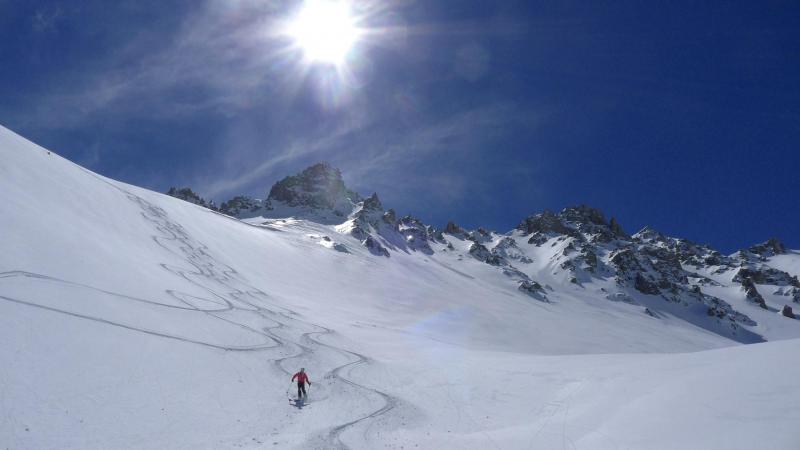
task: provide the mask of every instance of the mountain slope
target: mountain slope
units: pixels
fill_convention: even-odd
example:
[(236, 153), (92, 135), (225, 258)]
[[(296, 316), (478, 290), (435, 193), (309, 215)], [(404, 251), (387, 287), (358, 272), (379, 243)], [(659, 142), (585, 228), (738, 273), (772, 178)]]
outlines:
[[(0, 338), (0, 435), (6, 448), (334, 448), (338, 447), (511, 448), (584, 446), (591, 448), (683, 448), (696, 442), (707, 448), (791, 447), (800, 437), (790, 426), (800, 418), (794, 406), (800, 394), (789, 388), (800, 372), (788, 357), (800, 348), (799, 340), (743, 346), (726, 334), (710, 332), (706, 322), (694, 323), (644, 295), (629, 302), (609, 301), (601, 289), (615, 280), (569, 280), (581, 272), (562, 266), (567, 240), (551, 235), (543, 246), (526, 243), (532, 236), (519, 230), (508, 235), (463, 231), (454, 226), (439, 233), (410, 218), (395, 218), (376, 199), (351, 197), (353, 210), (331, 221), (257, 216), (246, 223), (180, 200), (98, 176), (0, 127), (0, 191), (6, 194), (0, 210)], [(306, 367), (312, 381), (309, 406), (299, 409), (288, 404), (289, 378), (300, 367)], [(755, 318), (759, 325), (739, 325), (741, 331), (768, 338), (775, 329), (792, 338), (791, 320), (770, 312), (774, 322)], [(478, 243), (489, 253), (518, 264), (488, 264)], [(789, 252), (775, 266), (794, 268)], [(644, 313), (653, 301), (657, 318)]]
[[(490, 232), (481, 228), (469, 232), (450, 222), (444, 230), (439, 230), (411, 216), (399, 217), (393, 209), (385, 210), (376, 193), (365, 199), (346, 188), (339, 171), (326, 164), (318, 164), (275, 184), (265, 202), (247, 201), (252, 207), (237, 216), (254, 225), (280, 226), (291, 216), (293, 230), (322, 225), (323, 244), (347, 252), (347, 245), (335, 241), (356, 239), (374, 255), (397, 258), (405, 254), (464, 270), (477, 260), (485, 266), (475, 275), (478, 280), (496, 279), (500, 272), (507, 281), (498, 286), (513, 286), (533, 299), (548, 303), (574, 303), (576, 298), (585, 298), (594, 303), (599, 299), (626, 303), (622, 310), (632, 314), (643, 313), (666, 322), (676, 319), (742, 343), (798, 337), (800, 322), (789, 320), (791, 303), (800, 303), (800, 282), (790, 263), (788, 272), (770, 266), (770, 261), (785, 256), (790, 261), (796, 256), (775, 239), (727, 257), (707, 246), (663, 235), (649, 227), (629, 236), (615, 219), (607, 221), (602, 212), (587, 206), (570, 207), (558, 213), (547, 211), (527, 217), (513, 230), (507, 233)], [(604, 310), (612, 307), (602, 304)]]

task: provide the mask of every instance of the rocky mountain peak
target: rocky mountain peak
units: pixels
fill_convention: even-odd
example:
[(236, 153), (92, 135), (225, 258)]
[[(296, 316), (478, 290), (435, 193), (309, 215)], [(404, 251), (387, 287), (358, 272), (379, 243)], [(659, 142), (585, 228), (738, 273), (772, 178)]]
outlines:
[(759, 255), (763, 257), (767, 257), (786, 253), (786, 249), (784, 244), (776, 238), (771, 238), (767, 241), (753, 246), (748, 249), (749, 252)]
[(544, 212), (530, 216), (524, 219), (516, 228), (521, 231), (526, 235), (536, 233), (546, 234), (551, 233), (569, 235), (573, 234), (575, 230), (565, 225), (562, 221), (560, 217), (549, 210), (545, 210)]
[(590, 241), (609, 242), (615, 239), (626, 239), (630, 238), (624, 231), (620, 224), (614, 219), (607, 221), (603, 213), (598, 209), (583, 205), (565, 208), (557, 214), (547, 210), (539, 214), (532, 215), (523, 220), (516, 228), (526, 235), (532, 234), (532, 241), (540, 243), (545, 241), (546, 236), (560, 235), (572, 237), (580, 241)]
[(466, 234), (466, 231), (453, 221), (449, 221), (446, 225), (444, 232), (448, 234), (455, 235), (462, 235)]
[(327, 163), (318, 163), (305, 169), (297, 175), (289, 176), (274, 184), (269, 192), (268, 201), (270, 205), (277, 202), (293, 207), (306, 207), (316, 209), (336, 209), (340, 206), (349, 205), (360, 200), (358, 194), (348, 189), (344, 183), (340, 170)]
[[(724, 256), (709, 246), (666, 235), (649, 226), (630, 236), (614, 218), (608, 219), (599, 209), (584, 205), (568, 207), (556, 213), (548, 210), (529, 216), (517, 225), (515, 232), (501, 234), (479, 227), (471, 232), (450, 221), (442, 232), (409, 215), (399, 218), (394, 209), (385, 209), (377, 193), (363, 197), (346, 188), (340, 170), (321, 162), (274, 184), (265, 203), (242, 195), (220, 205), (220, 211), (233, 216), (296, 217), (335, 226), (336, 231), (354, 237), (373, 254), (389, 258), (394, 253), (456, 253), (459, 259), (467, 255), (500, 271), (523, 292), (537, 300), (548, 301), (548, 289), (534, 279), (527, 266), (543, 255), (553, 276), (583, 288), (596, 281), (615, 280), (615, 286), (605, 286), (606, 298), (634, 303), (643, 296), (658, 297), (669, 303), (706, 312), (709, 323), (735, 338), (742, 325), (751, 326), (756, 322), (720, 298), (703, 291), (703, 286), (720, 285), (715, 276), (729, 273), (731, 282), (739, 285), (746, 299), (753, 305), (763, 308), (768, 307), (764, 295), (781, 295), (795, 303), (800, 303), (800, 282), (797, 277), (768, 265), (771, 256), (786, 253), (786, 248), (778, 239), (772, 239), (739, 252), (733, 256)], [(170, 189), (170, 195), (203, 205), (205, 201), (189, 189)], [(769, 286), (770, 291), (760, 292), (762, 286)]]
[(559, 215), (563, 220), (574, 223), (579, 224), (608, 225), (604, 215), (600, 210), (586, 205), (578, 205), (580, 206), (568, 207), (562, 210)]
[(667, 240), (666, 236), (661, 233), (650, 226), (646, 226), (633, 235), (632, 238), (637, 241), (646, 242), (664, 242)]
[(368, 210), (383, 211), (383, 207), (377, 193), (373, 193), (370, 197), (366, 198), (363, 202), (363, 209)]

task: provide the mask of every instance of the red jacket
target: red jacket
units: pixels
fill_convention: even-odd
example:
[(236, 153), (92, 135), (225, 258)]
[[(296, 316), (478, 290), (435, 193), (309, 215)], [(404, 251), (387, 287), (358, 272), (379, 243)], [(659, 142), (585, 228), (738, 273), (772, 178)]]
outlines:
[(298, 383), (299, 384), (303, 384), (308, 383), (309, 385), (311, 384), (309, 380), (307, 375), (303, 372), (298, 372), (291, 378), (293, 382), (296, 378)]

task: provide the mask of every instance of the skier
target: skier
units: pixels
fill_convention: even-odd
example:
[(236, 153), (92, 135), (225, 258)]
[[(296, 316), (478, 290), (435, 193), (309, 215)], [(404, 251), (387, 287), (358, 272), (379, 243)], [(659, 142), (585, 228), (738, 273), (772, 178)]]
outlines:
[(301, 368), (300, 371), (293, 375), (292, 380), (293, 381), (297, 380), (298, 396), (298, 400), (303, 398), (307, 398), (307, 394), (305, 388), (305, 383), (311, 384), (309, 379), (305, 372), (305, 368)]

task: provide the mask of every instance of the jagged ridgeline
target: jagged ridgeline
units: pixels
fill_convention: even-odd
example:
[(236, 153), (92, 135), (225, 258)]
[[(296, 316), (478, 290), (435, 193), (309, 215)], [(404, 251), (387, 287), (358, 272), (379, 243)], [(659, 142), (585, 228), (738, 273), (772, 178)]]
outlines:
[(214, 200), (207, 201), (201, 197), (190, 188), (186, 187), (180, 188), (172, 187), (168, 190), (167, 194), (173, 197), (204, 207), (214, 210), (217, 210), (217, 208), (213, 201)]
[[(264, 201), (239, 195), (221, 204), (218, 211), (240, 219), (257, 218), (272, 219), (293, 218), (331, 226), (332, 231), (355, 239), (372, 254), (387, 258), (394, 254), (451, 255), (464, 263), (484, 264), (501, 273), (524, 294), (539, 301), (551, 302), (558, 292), (567, 289), (583, 290), (604, 299), (643, 306), (643, 313), (659, 318), (659, 311), (676, 314), (703, 327), (744, 342), (757, 342), (761, 337), (742, 328), (757, 326), (751, 310), (733, 306), (728, 299), (741, 297), (752, 307), (775, 312), (793, 318), (792, 303), (800, 303), (800, 283), (797, 277), (769, 264), (773, 259), (788, 252), (776, 238), (727, 256), (706, 245), (664, 235), (649, 226), (630, 236), (615, 218), (608, 219), (600, 210), (584, 205), (566, 208), (559, 212), (546, 211), (525, 217), (511, 232), (500, 233), (482, 228), (467, 230), (450, 221), (442, 231), (410, 215), (399, 217), (393, 209), (385, 209), (377, 194), (364, 197), (346, 187), (340, 170), (322, 162), (274, 183)], [(213, 202), (205, 201), (188, 188), (177, 190), (172, 188), (170, 195), (213, 209)], [(346, 245), (325, 236), (333, 248), (347, 252)], [(772, 307), (764, 297), (766, 292), (783, 303)]]

